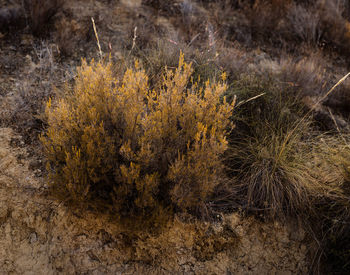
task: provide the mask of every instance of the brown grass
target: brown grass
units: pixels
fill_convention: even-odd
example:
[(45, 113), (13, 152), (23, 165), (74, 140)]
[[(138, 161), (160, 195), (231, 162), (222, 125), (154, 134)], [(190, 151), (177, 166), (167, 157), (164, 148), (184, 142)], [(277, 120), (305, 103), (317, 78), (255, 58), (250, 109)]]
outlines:
[[(237, 127), (230, 137), (230, 149), (227, 155), (228, 164), (231, 168), (228, 173), (236, 180), (231, 186), (231, 198), (233, 205), (238, 204), (249, 211), (264, 213), (271, 218), (302, 217), (315, 214), (315, 205), (319, 197), (331, 200), (341, 196), (342, 175), (338, 173), (336, 177), (330, 177), (324, 168), (320, 168), (328, 154), (314, 150), (318, 145), (314, 141), (313, 135), (311, 114), (315, 105), (306, 113), (295, 93), (281, 90), (281, 88), (259, 80), (247, 78), (236, 84), (236, 91), (239, 101), (245, 98), (251, 98), (256, 95), (265, 94), (251, 101), (247, 101), (237, 108), (237, 112), (233, 119), (237, 122)], [(344, 79), (344, 77), (327, 93), (320, 98), (319, 102), (325, 99)], [(320, 165), (314, 165), (320, 161)]]

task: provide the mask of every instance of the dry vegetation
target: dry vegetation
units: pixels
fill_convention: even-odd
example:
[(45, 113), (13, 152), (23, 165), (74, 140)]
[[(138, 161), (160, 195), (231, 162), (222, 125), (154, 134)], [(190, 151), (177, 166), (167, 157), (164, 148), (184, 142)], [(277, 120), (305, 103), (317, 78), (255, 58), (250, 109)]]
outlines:
[(174, 72), (166, 70), (160, 90), (150, 90), (147, 75), (135, 63), (135, 69), (128, 69), (120, 82), (112, 73), (112, 64), (84, 64), (79, 68), (73, 91), (66, 91), (67, 96), (59, 101), (56, 106), (49, 101), (46, 110), (48, 129), (42, 140), (48, 162), (47, 170), (56, 190), (60, 187), (66, 190), (74, 201), (92, 202), (97, 201), (104, 208), (112, 207), (115, 216), (151, 216), (162, 207), (175, 207), (185, 210), (195, 210), (203, 207), (216, 186), (225, 179), (220, 157), (227, 148), (226, 131), (230, 129), (230, 119), (234, 103), (229, 103), (219, 97), (226, 91), (226, 85), (221, 83), (212, 85), (208, 81), (203, 88), (197, 82), (190, 83), (192, 69), (190, 64), (185, 63), (181, 54), (178, 67)]
[[(20, 132), (37, 152), (43, 149), (45, 157), (37, 153), (37, 157), (47, 162), (47, 180), (53, 194), (71, 207), (98, 212), (107, 212), (115, 218), (122, 218), (126, 225), (141, 221), (164, 226), (157, 240), (167, 243), (168, 226), (177, 215), (189, 215), (196, 220), (188, 231), (193, 235), (200, 220), (213, 222), (220, 213), (239, 211), (268, 220), (286, 222), (298, 219), (311, 237), (317, 241), (318, 249), (310, 258), (310, 269), (316, 272), (322, 267), (328, 273), (340, 274), (350, 272), (350, 116), (350, 81), (344, 79), (329, 95), (324, 96), (348, 70), (350, 39), (350, 7), (347, 1), (325, 0), (296, 1), (266, 0), (244, 1), (227, 0), (205, 1), (162, 1), (144, 0), (140, 6), (126, 9), (122, 15), (119, 1), (106, 1), (109, 8), (98, 8), (101, 4), (85, 7), (71, 5), (66, 1), (27, 1), (0, 10), (0, 31), (4, 32), (1, 46), (16, 42), (16, 35), (31, 36), (35, 51), (33, 71), (22, 74), (14, 97), (6, 98), (6, 91), (0, 93), (4, 99), (0, 106), (0, 124), (10, 126)], [(188, 237), (193, 247), (199, 242), (201, 248), (193, 251), (200, 258), (212, 257), (213, 251), (239, 245), (233, 233), (218, 237), (200, 229), (196, 238)], [(155, 264), (159, 255), (154, 252), (159, 244), (139, 236), (138, 258)], [(94, 15), (104, 57), (100, 60), (89, 16)], [(4, 55), (0, 65), (1, 71), (9, 74), (20, 69), (7, 67), (5, 62), (12, 57)], [(30, 47), (22, 43), (24, 57)], [(207, 243), (203, 244), (204, 234), (210, 234)], [(83, 57), (96, 62), (78, 61)], [(47, 42), (39, 41), (37, 37), (44, 37)], [(41, 145), (37, 140), (41, 131)]]

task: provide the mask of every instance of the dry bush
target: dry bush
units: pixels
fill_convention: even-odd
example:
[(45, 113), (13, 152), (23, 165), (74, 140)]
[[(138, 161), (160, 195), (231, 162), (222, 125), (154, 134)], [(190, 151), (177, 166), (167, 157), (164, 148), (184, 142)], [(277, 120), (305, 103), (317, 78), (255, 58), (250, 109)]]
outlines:
[(292, 35), (293, 35), (302, 42), (305, 42), (317, 46), (321, 42), (322, 32), (320, 22), (320, 16), (317, 11), (311, 8), (307, 8), (301, 5), (294, 4), (288, 9), (287, 16), (287, 25), (289, 25), (285, 27), (289, 29), (285, 32), (291, 31)]
[(276, 0), (258, 0), (256, 1), (218, 1), (208, 4), (208, 8), (213, 12), (211, 18), (219, 30), (222, 37), (230, 41), (238, 41), (249, 46), (256, 46), (256, 43), (267, 43), (295, 49), (295, 42), (305, 41), (306, 42), (319, 41), (320, 35), (318, 21), (310, 11), (311, 7), (302, 6), (291, 0), (286, 1)]
[[(206, 5), (208, 10), (212, 10), (210, 18), (214, 23), (222, 37), (230, 41), (236, 40), (249, 46), (253, 46), (255, 43), (262, 44), (268, 44), (283, 47), (292, 52), (298, 49), (303, 50), (304, 46), (311, 47), (325, 47), (331, 49), (336, 48), (342, 54), (347, 55), (347, 49), (350, 42), (350, 22), (345, 18), (348, 18), (349, 5), (344, 1), (329, 0), (309, 1), (295, 1), (291, 0), (287, 1), (275, 0), (258, 0), (249, 2), (243, 1), (236, 3), (233, 1), (217, 1)], [(299, 43), (304, 43), (301, 47)]]
[(181, 55), (176, 71), (166, 70), (162, 84), (157, 90), (149, 89), (148, 78), (143, 70), (137, 68), (127, 70), (122, 81), (118, 82), (112, 72), (112, 64), (93, 63), (89, 65), (84, 62), (78, 73), (74, 89), (67, 92), (67, 96), (59, 100), (56, 105), (49, 101), (46, 111), (49, 127), (42, 139), (48, 161), (48, 169), (50, 181), (58, 189), (68, 193), (70, 200), (113, 209), (115, 216), (150, 216), (155, 213), (155, 209), (173, 205), (181, 209), (196, 210), (202, 208), (215, 187), (224, 179), (221, 156), (228, 146), (225, 136), (233, 106), (225, 101), (221, 102), (221, 95), (226, 89), (226, 85), (220, 83), (213, 85), (208, 83), (202, 88), (189, 81), (193, 71), (190, 65), (185, 63)]
[(301, 42), (317, 46), (321, 41), (323, 30), (321, 22), (321, 16), (314, 2), (299, 1), (264, 0), (261, 1), (255, 1), (253, 7), (246, 7), (245, 13), (250, 20), (250, 25), (253, 30), (253, 34), (264, 41), (281, 44), (288, 47), (291, 43), (294, 46), (296, 42)]
[(34, 35), (40, 36), (45, 35), (48, 29), (52, 19), (57, 13), (61, 8), (63, 6), (64, 0), (23, 0), (24, 8), (27, 13), (29, 24)]
[[(350, 41), (350, 22), (346, 20), (348, 5), (345, 1), (329, 0), (321, 0), (317, 1), (282, 1), (283, 3), (270, 4), (275, 1), (256, 1), (252, 9), (248, 9), (247, 14), (250, 14), (251, 22), (250, 24), (257, 34), (262, 34), (259, 36), (266, 40), (268, 34), (272, 34), (274, 38), (272, 42), (279, 42), (280, 39), (286, 45), (290, 44), (295, 45), (295, 42), (303, 42), (315, 46), (326, 47), (332, 49), (336, 48), (341, 54), (348, 55), (347, 51)], [(259, 2), (266, 3), (264, 5)]]

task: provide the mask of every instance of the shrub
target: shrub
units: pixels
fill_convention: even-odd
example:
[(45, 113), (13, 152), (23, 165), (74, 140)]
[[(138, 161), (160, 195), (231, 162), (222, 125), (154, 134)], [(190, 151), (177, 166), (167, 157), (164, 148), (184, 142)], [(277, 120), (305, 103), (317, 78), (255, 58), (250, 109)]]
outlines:
[(321, 37), (322, 35), (320, 23), (320, 16), (318, 12), (309, 8), (309, 10), (304, 7), (300, 5), (293, 4), (289, 9), (287, 15), (288, 26), (296, 38), (304, 42), (317, 46), (320, 42)]
[(234, 107), (219, 96), (227, 89), (224, 83), (212, 84), (208, 82), (202, 87), (190, 80), (192, 69), (190, 64), (185, 63), (182, 54), (176, 71), (166, 70), (161, 87), (157, 90), (149, 90), (148, 78), (136, 62), (135, 69), (128, 69), (120, 82), (113, 74), (112, 64), (92, 63), (88, 65), (85, 61), (79, 69), (74, 88), (65, 97), (58, 100), (56, 105), (49, 101), (46, 110), (48, 129), (45, 135), (41, 137), (48, 161), (47, 166), (50, 180), (55, 191), (60, 189), (68, 194), (71, 201), (87, 203), (89, 205), (112, 209), (120, 217), (128, 215), (141, 216), (149, 216), (154, 210), (163, 206), (174, 206), (180, 209), (196, 210), (201, 207), (224, 177), (221, 156), (227, 148), (226, 131), (230, 125), (229, 118)]

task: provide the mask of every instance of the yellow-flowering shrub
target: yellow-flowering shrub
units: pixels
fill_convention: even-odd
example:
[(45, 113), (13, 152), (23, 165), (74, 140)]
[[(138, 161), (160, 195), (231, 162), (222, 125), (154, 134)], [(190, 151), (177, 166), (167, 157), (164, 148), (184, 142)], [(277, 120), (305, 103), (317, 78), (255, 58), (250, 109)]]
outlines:
[(184, 209), (195, 209), (206, 201), (215, 187), (224, 177), (221, 156), (227, 147), (226, 132), (231, 126), (229, 118), (232, 114), (234, 103), (229, 103), (221, 96), (226, 89), (226, 83), (209, 84), (209, 80), (202, 88), (191, 80), (192, 69), (190, 64), (185, 63), (181, 54), (178, 67), (175, 71), (166, 70), (160, 90), (149, 90), (148, 77), (136, 62), (134, 69), (128, 69), (120, 81), (114, 76), (112, 63), (83, 63), (78, 72), (73, 91), (67, 91), (65, 96), (53, 104), (50, 100), (47, 104), (46, 112), (49, 128), (41, 138), (48, 161), (47, 166), (50, 181), (54, 186), (63, 188), (72, 200), (83, 202), (98, 202), (114, 209), (118, 214), (147, 214), (160, 205), (175, 206)]

